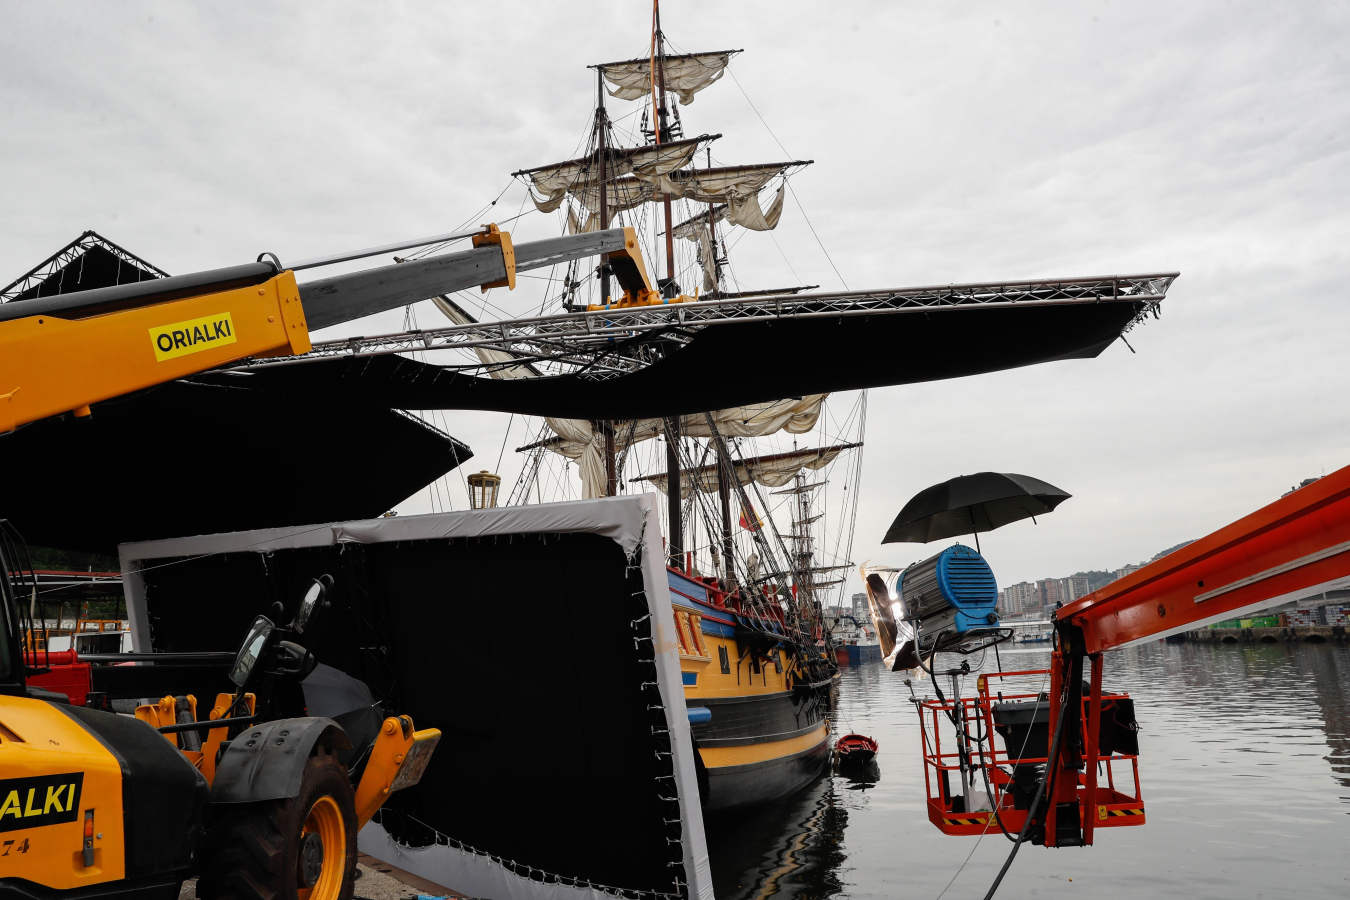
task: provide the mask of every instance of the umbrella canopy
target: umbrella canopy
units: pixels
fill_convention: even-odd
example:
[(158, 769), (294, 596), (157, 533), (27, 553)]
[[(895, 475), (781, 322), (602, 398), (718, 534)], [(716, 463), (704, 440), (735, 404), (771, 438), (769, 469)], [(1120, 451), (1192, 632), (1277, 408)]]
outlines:
[(954, 478), (922, 490), (906, 503), (886, 533), (882, 543), (907, 542), (926, 542), (964, 534), (986, 532), (1015, 521), (1049, 512), (1072, 495), (1037, 478), (1013, 473), (983, 472)]

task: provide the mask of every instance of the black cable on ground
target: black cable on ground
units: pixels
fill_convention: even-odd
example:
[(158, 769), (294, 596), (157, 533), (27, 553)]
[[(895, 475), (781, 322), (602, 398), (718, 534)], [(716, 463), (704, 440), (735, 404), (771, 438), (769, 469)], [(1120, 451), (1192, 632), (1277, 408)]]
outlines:
[[(992, 900), (997, 890), (1015, 858), (1020, 847), (1025, 841), (1048, 783), (1052, 780), (1065, 720), (1068, 718), (1061, 701), (1061, 714), (1058, 719), (1047, 759), (1047, 769), (1029, 806), (1028, 815), (1006, 860), (983, 900)], [(1064, 691), (1067, 693), (1067, 684)]]

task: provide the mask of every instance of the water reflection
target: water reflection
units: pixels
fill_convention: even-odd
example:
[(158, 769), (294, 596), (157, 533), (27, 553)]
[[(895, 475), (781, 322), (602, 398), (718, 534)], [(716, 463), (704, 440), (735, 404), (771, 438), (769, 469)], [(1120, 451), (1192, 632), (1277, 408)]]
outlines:
[[(1350, 787), (1350, 698), (1346, 686), (1350, 681), (1350, 655), (1334, 653), (1309, 653), (1317, 691), (1317, 703), (1321, 712), (1330, 752), (1327, 758), (1334, 776), (1343, 787)], [(1342, 801), (1350, 801), (1350, 797), (1342, 796)]]
[(708, 838), (717, 897), (734, 900), (775, 897), (821, 897), (836, 895), (840, 889), (837, 869), (844, 859), (843, 834), (849, 815), (843, 804), (836, 802), (834, 776), (827, 775), (791, 799), (747, 814), (710, 821)]
[(839, 781), (838, 786), (842, 786), (846, 790), (865, 791), (875, 787), (881, 780), (880, 764), (874, 759), (862, 763), (847, 765), (836, 765), (835, 774)]
[[(1001, 892), (1010, 896), (1191, 898), (1297, 894), (1303, 897), (1345, 897), (1350, 874), (1343, 852), (1350, 841), (1350, 648), (1333, 645), (1276, 644), (1234, 645), (1155, 644), (1108, 654), (1105, 685), (1133, 694), (1142, 731), (1140, 768), (1149, 824), (1140, 827), (1103, 829), (1094, 848), (1049, 851), (1029, 846), (1019, 857)], [(879, 740), (878, 771), (853, 777), (832, 773), (798, 796), (749, 816), (709, 822), (709, 845), (718, 897), (936, 897), (955, 875), (948, 897), (982, 896), (1009, 848), (997, 834), (980, 839), (943, 836), (926, 821), (918, 726), (903, 679), (871, 666), (845, 671), (836, 719), (840, 730), (869, 734)], [(1002, 653), (1002, 669), (1029, 669), (1047, 665), (1049, 654), (1038, 649)], [(915, 685), (921, 695), (932, 691), (927, 682)], [(963, 690), (973, 691), (973, 672)]]

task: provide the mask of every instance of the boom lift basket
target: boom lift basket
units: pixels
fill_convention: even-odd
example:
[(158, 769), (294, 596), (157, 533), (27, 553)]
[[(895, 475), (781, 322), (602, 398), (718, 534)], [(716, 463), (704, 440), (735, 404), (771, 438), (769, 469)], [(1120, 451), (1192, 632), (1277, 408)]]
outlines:
[[(998, 690), (1013, 679), (1024, 685), (1048, 676), (1048, 670), (1020, 670), (979, 675), (976, 696), (939, 700), (915, 700), (920, 720), (928, 818), (943, 834), (978, 835), (1001, 829), (1016, 837), (1033, 811), (1030, 806), (1048, 766), (1049, 737), (1053, 730), (1051, 700), (1044, 694)], [(1099, 705), (1093, 730), (1092, 691), (1085, 691), (1078, 742), (1085, 764), (1076, 774), (1075, 804), (1059, 801), (1054, 845), (1091, 844), (1093, 828), (1144, 824), (1145, 818), (1138, 773), (1138, 747), (1132, 700), (1125, 694), (1101, 694), (1099, 681), (1095, 692)], [(1052, 792), (1044, 791), (1030, 833), (1032, 841), (1043, 844), (1045, 815)]]

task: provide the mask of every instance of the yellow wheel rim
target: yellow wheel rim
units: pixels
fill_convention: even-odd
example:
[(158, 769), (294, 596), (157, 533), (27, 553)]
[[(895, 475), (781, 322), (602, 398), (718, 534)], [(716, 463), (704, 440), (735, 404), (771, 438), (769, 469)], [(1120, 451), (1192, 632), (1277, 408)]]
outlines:
[(301, 832), (302, 841), (307, 834), (316, 833), (323, 849), (323, 858), (319, 876), (311, 888), (300, 888), (297, 892), (300, 900), (337, 900), (340, 896), (345, 875), (347, 838), (341, 809), (331, 796), (326, 795), (319, 798), (309, 810)]

